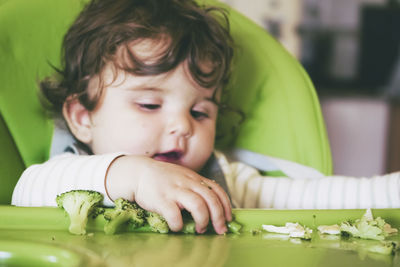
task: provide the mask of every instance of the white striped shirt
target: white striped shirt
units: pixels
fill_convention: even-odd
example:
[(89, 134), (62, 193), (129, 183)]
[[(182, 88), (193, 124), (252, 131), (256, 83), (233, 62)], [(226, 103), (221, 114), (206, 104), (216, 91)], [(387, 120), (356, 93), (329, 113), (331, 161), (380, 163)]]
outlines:
[[(221, 152), (214, 152), (224, 174), (233, 205), (237, 208), (263, 208), (286, 209), (339, 209), (362, 208), (400, 208), (400, 172), (368, 178), (362, 178), (338, 176), (331, 176), (308, 179), (295, 179), (288, 177), (275, 177), (263, 176), (255, 169), (243, 163), (237, 162), (229, 162)], [(65, 153), (51, 159), (45, 163), (31, 166), (25, 170), (15, 188), (12, 198), (12, 204), (19, 206), (56, 206), (55, 198), (59, 194), (74, 189), (82, 189), (99, 191), (105, 196), (104, 205), (109, 206), (114, 205), (107, 196), (104, 183), (105, 177), (109, 166), (114, 159), (123, 153), (118, 153), (102, 155), (77, 155), (70, 153)]]
[(255, 169), (247, 165), (240, 162), (229, 162), (223, 154), (216, 152), (218, 161), (224, 172), (234, 207), (239, 208), (262, 208), (285, 209), (336, 209), (379, 208), (400, 208), (400, 172), (367, 178), (363, 177), (329, 176), (309, 179), (305, 178), (301, 179), (295, 179), (288, 177), (273, 177), (263, 176)]
[(123, 153), (117, 153), (101, 155), (79, 155), (71, 153), (64, 153), (54, 157), (42, 164), (33, 165), (26, 169), (21, 176), (14, 190), (12, 197), (12, 205), (21, 206), (56, 206), (56, 196), (61, 193), (76, 189), (93, 190), (100, 192), (104, 195), (104, 205), (112, 207), (113, 203), (107, 196), (104, 183), (107, 170), (114, 159)]

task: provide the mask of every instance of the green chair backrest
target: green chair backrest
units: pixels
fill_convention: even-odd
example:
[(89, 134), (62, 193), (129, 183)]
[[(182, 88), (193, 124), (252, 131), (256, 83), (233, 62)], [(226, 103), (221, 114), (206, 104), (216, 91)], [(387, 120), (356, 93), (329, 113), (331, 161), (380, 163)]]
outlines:
[(1, 148), (0, 157), (0, 204), (5, 204), (10, 202), (11, 197), (13, 189), (16, 185), (17, 179), (21, 174), (24, 168), (24, 165), (21, 158), (13, 139), (9, 132), (3, 119), (0, 114), (0, 150)]
[[(229, 88), (231, 92), (231, 104), (241, 109), (246, 115), (246, 120), (240, 127), (237, 138), (228, 145), (298, 162), (315, 168), (326, 174), (331, 174), (332, 168), (329, 145), (317, 97), (309, 78), (297, 61), (277, 42), (261, 28), (234, 10), (230, 10), (230, 19), (232, 34), (237, 45), (233, 78)], [(49, 63), (59, 67), (61, 42), (64, 34), (87, 0), (0, 0), (0, 114), (2, 118), (0, 125), (0, 174), (1, 192), (0, 203), (6, 204), (10, 202), (12, 190), (23, 168), (48, 159), (53, 129), (53, 122), (46, 114), (39, 103), (37, 82), (42, 78), (53, 73)], [(217, 147), (227, 147), (227, 139), (222, 139), (217, 142)], [(207, 0), (204, 2), (220, 5), (224, 5), (213, 0)], [(230, 119), (221, 117), (222, 122)]]

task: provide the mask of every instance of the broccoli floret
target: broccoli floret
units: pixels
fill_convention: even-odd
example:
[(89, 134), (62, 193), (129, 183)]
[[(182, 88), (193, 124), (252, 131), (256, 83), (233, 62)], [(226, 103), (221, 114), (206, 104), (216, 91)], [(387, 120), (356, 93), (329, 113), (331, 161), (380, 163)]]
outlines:
[(111, 235), (116, 233), (119, 227), (125, 224), (130, 224), (131, 226), (138, 227), (143, 225), (145, 221), (144, 217), (144, 210), (139, 207), (136, 203), (132, 203), (122, 198), (119, 198), (114, 201), (115, 207), (114, 209), (107, 209), (104, 213), (104, 217), (107, 221), (104, 227), (104, 232)]
[(181, 232), (185, 234), (196, 234), (196, 230), (195, 223), (193, 220), (188, 221), (184, 222)]
[(148, 211), (146, 211), (146, 220), (150, 227), (153, 232), (166, 233), (170, 232), (169, 231), (169, 228), (167, 223), (165, 219), (160, 215), (156, 213)]
[(91, 218), (94, 219), (98, 217), (100, 215), (104, 214), (105, 210), (105, 208), (103, 207), (95, 207), (93, 211), (92, 211), (90, 215), (91, 215)]
[(98, 192), (90, 190), (74, 190), (60, 194), (56, 198), (57, 206), (64, 209), (69, 216), (70, 220), (69, 232), (73, 234), (80, 235), (84, 235), (86, 232), (86, 226), (88, 217), (103, 200), (103, 195)]

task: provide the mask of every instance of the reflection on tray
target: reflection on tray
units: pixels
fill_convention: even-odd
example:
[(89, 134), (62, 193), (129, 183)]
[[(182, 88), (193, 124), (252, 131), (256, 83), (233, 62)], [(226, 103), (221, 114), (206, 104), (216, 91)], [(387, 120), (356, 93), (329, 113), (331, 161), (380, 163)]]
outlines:
[[(224, 236), (193, 236), (171, 235), (157, 235), (156, 239), (154, 234), (128, 234), (112, 236), (112, 237), (99, 234), (93, 241), (96, 245), (103, 248), (102, 257), (106, 262), (110, 262), (115, 266), (205, 266), (224, 266), (229, 254), (229, 241)], [(112, 245), (118, 243), (118, 247)], [(132, 241), (133, 237), (135, 240), (134, 244)]]

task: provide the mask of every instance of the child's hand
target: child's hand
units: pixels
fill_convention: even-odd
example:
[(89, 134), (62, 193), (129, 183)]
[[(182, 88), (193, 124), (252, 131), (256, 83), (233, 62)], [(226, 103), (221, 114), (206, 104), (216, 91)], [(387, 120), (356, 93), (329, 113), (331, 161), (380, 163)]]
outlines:
[(187, 168), (174, 164), (154, 160), (150, 158), (137, 156), (125, 156), (115, 160), (109, 170), (107, 177), (107, 189), (110, 197), (114, 199), (121, 197), (131, 201), (135, 201), (144, 209), (158, 213), (166, 219), (171, 230), (178, 231), (182, 228), (183, 224), (181, 213), (181, 209), (185, 209), (190, 212), (196, 224), (196, 230), (199, 234), (205, 232), (210, 219), (217, 233), (220, 234), (227, 232), (226, 221), (232, 221), (230, 201), (224, 190), (215, 182), (206, 178)]

